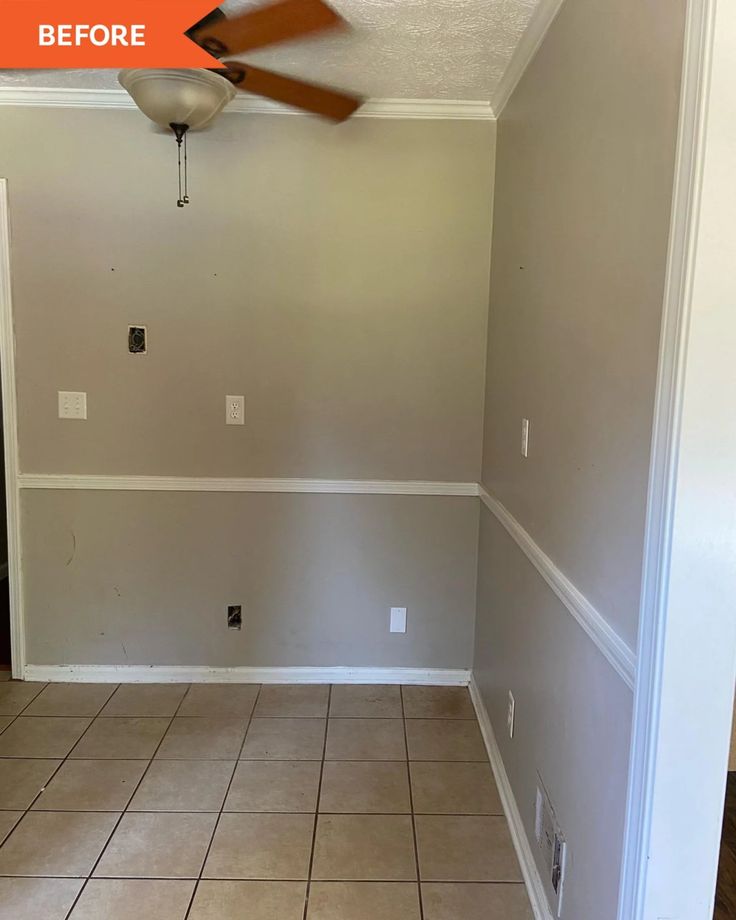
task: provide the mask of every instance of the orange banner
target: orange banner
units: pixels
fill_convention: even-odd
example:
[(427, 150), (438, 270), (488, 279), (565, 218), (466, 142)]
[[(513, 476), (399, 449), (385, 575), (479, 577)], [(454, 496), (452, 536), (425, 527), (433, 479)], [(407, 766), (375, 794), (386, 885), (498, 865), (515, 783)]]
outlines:
[(120, 0), (103, 2), (87, 0), (0, 0), (0, 68), (44, 69), (49, 68), (179, 68), (216, 67), (220, 63), (183, 34), (211, 11), (216, 0)]

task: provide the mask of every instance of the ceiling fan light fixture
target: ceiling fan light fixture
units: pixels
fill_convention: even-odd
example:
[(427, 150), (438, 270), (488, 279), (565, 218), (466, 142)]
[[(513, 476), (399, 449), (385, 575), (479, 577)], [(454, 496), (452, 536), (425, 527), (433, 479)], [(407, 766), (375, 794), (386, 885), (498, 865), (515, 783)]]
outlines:
[(121, 71), (118, 77), (120, 83), (130, 95), (141, 112), (158, 125), (167, 129), (173, 124), (187, 125), (192, 131), (206, 127), (235, 95), (236, 90), (228, 80), (218, 74), (202, 69), (133, 69)]

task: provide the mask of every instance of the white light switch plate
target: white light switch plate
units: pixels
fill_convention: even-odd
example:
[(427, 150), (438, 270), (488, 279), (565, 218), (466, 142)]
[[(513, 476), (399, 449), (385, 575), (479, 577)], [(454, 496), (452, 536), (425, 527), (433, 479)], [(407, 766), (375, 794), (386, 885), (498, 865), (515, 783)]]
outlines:
[(245, 400), (244, 396), (238, 396), (228, 395), (226, 398), (226, 425), (244, 425)]
[(521, 453), (524, 458), (528, 457), (529, 437), (529, 420), (525, 418), (522, 419), (521, 436)]
[(87, 394), (83, 392), (58, 391), (58, 417), (65, 419), (76, 419), (87, 420), (87, 402), (86, 398)]
[(402, 607), (392, 607), (390, 613), (390, 633), (406, 633), (407, 608)]
[(508, 696), (507, 723), (509, 738), (513, 739), (514, 735), (515, 721), (515, 700), (511, 691), (509, 691)]

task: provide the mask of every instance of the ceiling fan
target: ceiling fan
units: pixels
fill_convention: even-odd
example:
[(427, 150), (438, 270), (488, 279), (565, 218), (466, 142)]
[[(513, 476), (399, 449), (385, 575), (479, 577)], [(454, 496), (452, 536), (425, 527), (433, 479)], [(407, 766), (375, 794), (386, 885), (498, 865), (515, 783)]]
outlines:
[[(323, 0), (277, 0), (233, 18), (228, 18), (218, 8), (190, 28), (185, 34), (212, 55), (222, 60), (221, 68), (180, 70), (127, 70), (119, 73), (119, 80), (141, 111), (157, 124), (174, 132), (179, 149), (179, 207), (189, 203), (186, 187), (186, 132), (207, 126), (239, 90), (249, 92), (337, 122), (345, 121), (359, 108), (363, 100), (354, 95), (289, 77), (236, 60), (224, 58), (322, 32), (349, 28), (348, 23)], [(181, 144), (184, 143), (184, 184), (182, 188)]]

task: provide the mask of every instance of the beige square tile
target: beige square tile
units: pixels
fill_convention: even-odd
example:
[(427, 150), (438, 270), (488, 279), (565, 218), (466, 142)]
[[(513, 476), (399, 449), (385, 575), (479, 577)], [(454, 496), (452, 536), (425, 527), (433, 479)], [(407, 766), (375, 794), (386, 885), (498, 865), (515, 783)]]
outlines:
[(419, 815), (415, 818), (420, 875), (423, 881), (475, 881), (516, 882), (522, 880), (518, 863), (505, 817), (455, 816), (439, 816)]
[(11, 681), (0, 684), (0, 715), (9, 715), (14, 716), (20, 714), (25, 708), (44, 688), (47, 684), (18, 681)]
[(69, 757), (76, 759), (151, 759), (170, 722), (169, 718), (99, 718), (94, 721), (89, 730), (73, 750)]
[(129, 811), (202, 812), (220, 812), (235, 765), (235, 761), (182, 761), (161, 759), (152, 762), (129, 807)]
[(27, 809), (61, 763), (61, 760), (29, 759), (0, 759), (0, 809), (23, 810)]
[(264, 685), (261, 690), (255, 710), (254, 715), (260, 717), (326, 717), (328, 707), (329, 685)]
[(467, 720), (420, 720), (406, 719), (406, 725), (409, 760), (487, 762), (486, 750), (477, 723)]
[[(393, 882), (386, 883), (376, 882), (314, 882), (311, 887), (307, 920), (420, 920), (418, 887), (415, 883)], [(456, 920), (467, 920), (459, 916)]]
[(403, 762), (336, 762), (325, 762), (322, 781), (319, 811), (327, 813), (375, 813), (380, 814), (411, 813), (407, 765)]
[(247, 719), (236, 717), (220, 718), (188, 717), (177, 716), (173, 721), (157, 753), (158, 759), (236, 760), (240, 752), (247, 725)]
[(306, 884), (302, 882), (224, 881), (211, 881), (203, 880), (199, 884), (188, 920), (302, 920), (306, 893)]
[(117, 688), (115, 684), (53, 683), (47, 685), (25, 710), (23, 715), (34, 716), (96, 716), (105, 703)]
[(143, 814), (127, 813), (123, 817), (94, 872), (95, 877), (174, 878), (196, 878), (200, 871), (210, 842), (217, 818), (216, 814)]
[(319, 761), (241, 761), (238, 766), (223, 810), (230, 812), (273, 812), (312, 813), (316, 811), (321, 768)]
[(45, 758), (64, 758), (89, 726), (92, 719), (86, 718), (60, 718), (28, 717), (22, 716), (14, 721), (0, 736), (0, 757)]
[(83, 879), (19, 878), (0, 878), (0, 920), (65, 920), (67, 914), (84, 883)]
[(2, 811), (0, 814), (0, 844), (4, 841), (16, 825), (23, 815), (23, 811)]
[(225, 717), (230, 716), (248, 719), (253, 709), (260, 687), (259, 685), (235, 684), (218, 685), (214, 684), (194, 684), (190, 688), (178, 713), (181, 716), (210, 716)]
[(0, 733), (14, 720), (15, 716), (0, 716)]
[(241, 757), (250, 760), (321, 760), (324, 748), (326, 725), (326, 719), (253, 718), (247, 733)]
[(88, 875), (118, 820), (118, 815), (112, 813), (48, 812), (28, 812), (10, 837), (0, 849), (0, 875), (40, 876), (81, 877)]
[(403, 718), (400, 688), (398, 685), (334, 685), (332, 689), (330, 701), (330, 716), (344, 718)]
[(188, 688), (188, 684), (125, 684), (118, 687), (101, 712), (101, 716), (156, 717), (173, 717)]
[(411, 816), (400, 815), (320, 815), (318, 819), (312, 877), (318, 880), (360, 880), (411, 881), (416, 879), (416, 867)]
[(281, 880), (295, 880), (306, 879), (308, 875), (314, 820), (310, 814), (222, 814), (203, 873), (203, 878)]
[(337, 719), (329, 718), (325, 760), (406, 760), (406, 749), (404, 733), (404, 722), (400, 719)]
[(446, 719), (460, 719), (475, 720), (476, 716), (468, 690), (463, 687), (402, 686), (404, 713), (405, 718), (429, 719), (433, 718)]
[(417, 762), (410, 763), (414, 810), (417, 814), (502, 815), (503, 809), (489, 763)]
[(443, 884), (423, 883), (422, 888), (423, 907), (425, 920), (510, 920), (533, 920), (533, 915), (526, 891), (522, 884)]
[(34, 810), (57, 811), (123, 811), (131, 797), (147, 766), (146, 761), (126, 760), (66, 760), (33, 805)]
[(184, 920), (195, 885), (195, 881), (135, 879), (91, 879), (86, 886), (69, 919), (72, 920), (137, 920)]

